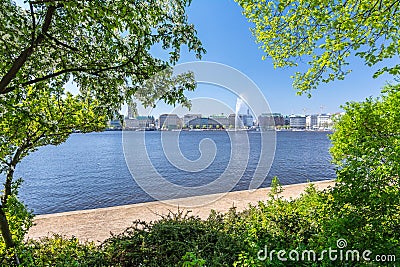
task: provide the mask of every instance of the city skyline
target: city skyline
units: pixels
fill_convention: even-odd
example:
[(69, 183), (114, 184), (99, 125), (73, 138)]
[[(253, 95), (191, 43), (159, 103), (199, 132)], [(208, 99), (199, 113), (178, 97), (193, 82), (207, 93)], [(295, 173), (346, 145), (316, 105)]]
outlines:
[(238, 129), (259, 130), (263, 129), (268, 130), (274, 129), (279, 130), (283, 129), (300, 130), (331, 130), (334, 123), (333, 117), (343, 115), (343, 113), (338, 113), (332, 114), (328, 113), (314, 114), (300, 114), (284, 115), (280, 113), (263, 113), (257, 116), (251, 115), (249, 110), (238, 113), (240, 109), (236, 109), (237, 113), (225, 114), (217, 114), (206, 116), (200, 113), (188, 113), (182, 116), (170, 113), (162, 114), (157, 118), (153, 116), (144, 116), (139, 114), (135, 114), (134, 108), (130, 107), (128, 110), (128, 115), (124, 117), (124, 125), (117, 119), (109, 122), (109, 129), (144, 130), (169, 130), (192, 129), (227, 130)]

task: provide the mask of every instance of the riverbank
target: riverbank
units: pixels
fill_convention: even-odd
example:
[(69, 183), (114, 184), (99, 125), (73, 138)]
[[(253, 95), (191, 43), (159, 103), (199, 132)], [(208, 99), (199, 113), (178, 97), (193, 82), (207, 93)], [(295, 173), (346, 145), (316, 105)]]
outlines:
[[(132, 222), (138, 219), (149, 222), (159, 219), (161, 215), (166, 214), (170, 211), (185, 210), (190, 210), (192, 214), (206, 219), (212, 209), (221, 212), (227, 212), (232, 206), (236, 207), (238, 211), (244, 210), (249, 204), (257, 204), (258, 201), (267, 199), (270, 188), (261, 188), (263, 189), (238, 191), (220, 194), (200, 196), (164, 201), (160, 201), (105, 208), (40, 215), (36, 216), (34, 220), (34, 225), (30, 230), (28, 234), (28, 238), (35, 239), (56, 233), (69, 237), (74, 236), (83, 241), (89, 240), (90, 241), (101, 242), (110, 237), (110, 232), (117, 234), (123, 231), (132, 224)], [(287, 199), (299, 197), (309, 183), (307, 183), (283, 186), (284, 191), (281, 195)], [(322, 190), (334, 186), (334, 181), (323, 181), (313, 182), (317, 189)]]

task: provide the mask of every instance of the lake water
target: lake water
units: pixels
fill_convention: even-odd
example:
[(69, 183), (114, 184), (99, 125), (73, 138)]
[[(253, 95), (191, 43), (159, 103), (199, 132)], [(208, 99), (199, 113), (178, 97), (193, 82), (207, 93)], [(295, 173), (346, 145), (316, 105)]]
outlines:
[[(25, 180), (20, 190), (20, 197), (35, 214), (42, 214), (105, 207), (145, 202), (154, 200), (138, 184), (132, 176), (128, 168), (124, 155), (122, 132), (103, 132), (87, 134), (74, 134), (64, 143), (59, 146), (49, 146), (41, 148), (27, 157), (16, 169), (16, 177), (21, 177)], [(159, 175), (169, 182), (186, 188), (200, 186), (211, 183), (228, 169), (229, 159), (231, 155), (232, 145), (227, 132), (219, 131), (208, 131), (196, 132), (181, 132), (179, 138), (179, 146), (182, 154), (189, 162), (193, 162), (201, 156), (199, 145), (205, 138), (215, 144), (215, 156), (210, 164), (200, 171), (187, 171), (170, 163), (163, 150), (160, 132), (145, 132), (147, 155), (136, 153), (132, 147), (130, 156), (140, 159), (148, 157)], [(278, 176), (282, 184), (292, 184), (310, 181), (326, 180), (335, 178), (334, 169), (330, 162), (329, 148), (331, 144), (325, 132), (277, 132), (275, 157), (271, 169), (260, 187), (269, 187), (273, 176)], [(246, 166), (239, 180), (231, 190), (241, 190), (248, 189), (260, 158), (260, 135), (256, 133), (247, 133), (251, 151)], [(151, 172), (140, 164), (136, 165), (131, 164), (129, 168), (134, 168), (135, 173), (151, 181)], [(129, 132), (130, 138), (138, 138), (144, 133), (134, 132)], [(219, 188), (215, 188), (214, 192), (225, 191)], [(163, 187), (155, 185), (158, 190), (163, 191)], [(182, 196), (171, 194), (171, 198)], [(205, 194), (200, 189), (199, 194)], [(162, 133), (167, 135), (173, 133)]]

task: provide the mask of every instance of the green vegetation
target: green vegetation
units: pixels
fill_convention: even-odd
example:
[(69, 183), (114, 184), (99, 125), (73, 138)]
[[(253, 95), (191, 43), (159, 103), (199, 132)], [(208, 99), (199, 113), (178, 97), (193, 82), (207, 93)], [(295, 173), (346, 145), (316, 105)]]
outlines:
[(97, 102), (94, 100), (63, 93), (63, 89), (55, 90), (57, 85), (53, 85), (51, 91), (47, 85), (37, 84), (35, 89), (29, 85), (26, 90), (16, 90), (8, 94), (6, 98), (0, 98), (0, 108), (2, 112), (0, 116), (0, 173), (5, 175), (4, 191), (1, 197), (0, 212), (0, 226), (2, 237), (0, 247), (4, 246), (9, 249), (19, 246), (30, 224), (31, 216), (22, 203), (18, 203), (17, 190), (22, 180), (14, 180), (14, 170), (22, 159), (42, 146), (49, 145), (57, 145), (63, 142), (76, 130), (87, 132), (103, 130), (106, 125), (106, 115), (99, 112)]
[[(377, 254), (373, 247), (393, 245), (384, 254), (399, 255), (399, 237), (393, 234), (390, 240), (385, 237), (373, 238), (374, 243), (370, 243), (369, 233), (359, 231), (352, 222), (336, 224), (332, 210), (335, 205), (331, 191), (318, 193), (313, 186), (309, 186), (304, 194), (298, 199), (289, 201), (274, 197), (255, 206), (250, 206), (245, 212), (237, 212), (233, 209), (225, 214), (211, 213), (207, 220), (202, 220), (181, 212), (171, 214), (153, 223), (137, 222), (123, 233), (112, 237), (99, 246), (89, 243), (80, 243), (76, 238), (68, 239), (57, 236), (36, 241), (28, 241), (19, 253), (22, 266), (346, 266), (350, 263), (354, 266), (371, 266), (367, 261), (330, 261), (327, 254), (322, 261), (315, 262), (307, 257), (303, 260), (282, 262), (278, 258), (276, 252), (270, 259), (269, 252), (273, 250), (297, 250), (301, 254), (305, 250), (315, 250), (317, 259), (325, 249), (337, 249), (337, 239), (344, 238), (348, 241), (348, 249), (372, 250), (374, 253), (370, 258)], [(339, 235), (342, 227), (350, 231), (354, 231), (352, 235)], [(3, 265), (9, 263), (3, 253), (1, 260)], [(388, 219), (382, 218), (381, 223), (388, 223)], [(372, 266), (386, 266), (386, 263), (373, 265)]]
[[(265, 251), (313, 250), (319, 255), (324, 250), (338, 247), (338, 239), (347, 240), (346, 249), (372, 250), (371, 259), (378, 255), (395, 255), (398, 264), (400, 259), (400, 94), (400, 85), (386, 85), (380, 99), (370, 98), (361, 103), (350, 102), (344, 107), (346, 114), (337, 119), (331, 152), (337, 169), (337, 186), (319, 193), (311, 185), (299, 199), (285, 200), (280, 197), (281, 189), (278, 179), (274, 178), (272, 191), (265, 201), (242, 212), (232, 210), (225, 214), (211, 213), (206, 221), (178, 211), (152, 223), (136, 222), (122, 234), (111, 237), (99, 246), (57, 236), (36, 241), (23, 239), (32, 223), (32, 215), (16, 197), (21, 180), (14, 180), (14, 169), (21, 159), (41, 146), (61, 144), (75, 129), (85, 132), (101, 130), (109, 118), (126, 102), (130, 103), (133, 97), (150, 106), (158, 99), (164, 99), (168, 103), (188, 103), (182, 92), (196, 88), (190, 72), (173, 78), (169, 66), (179, 59), (181, 45), (186, 45), (199, 56), (204, 52), (193, 26), (187, 22), (185, 7), (191, 2), (186, 0), (110, 1), (27, 1), (28, 9), (17, 6), (13, 1), (0, 0), (0, 16), (0, 41), (0, 173), (6, 176), (0, 209), (0, 265), (45, 266), (351, 266), (384, 266), (388, 263), (361, 261), (331, 261), (326, 257), (318, 262), (308, 260), (282, 262), (275, 253), (272, 258)], [(296, 58), (304, 56), (309, 59), (310, 69), (305, 73), (296, 73), (294, 86), (302, 93), (317, 87), (319, 83), (343, 78), (348, 72), (346, 59), (354, 52), (370, 66), (399, 54), (399, 1), (300, 1), (274, 2), (237, 0), (244, 9), (244, 13), (255, 25), (254, 33), (277, 67), (297, 66)], [(160, 45), (171, 54), (167, 61), (152, 57), (149, 51), (153, 45)], [(79, 93), (73, 96), (65, 91), (65, 84), (71, 80), (79, 87)], [(396, 65), (376, 71), (376, 75), (386, 72), (398, 75), (400, 67)], [(152, 76), (162, 70), (164, 75)]]
[[(400, 22), (399, 1), (390, 0), (374, 1), (365, 0), (329, 1), (314, 0), (304, 1), (287, 0), (282, 1), (246, 0), (235, 0), (243, 9), (243, 13), (254, 26), (252, 32), (268, 57), (272, 58), (275, 67), (289, 67), (298, 66), (301, 57), (308, 65), (308, 70), (304, 73), (296, 72), (293, 85), (299, 94), (306, 93), (311, 97), (311, 90), (316, 89), (321, 82), (329, 82), (337, 79), (341, 80), (351, 71), (348, 67), (350, 55), (361, 57), (367, 66), (373, 66), (379, 62), (394, 58), (400, 54)], [(376, 71), (375, 77), (385, 72), (395, 75), (400, 73), (400, 64), (397, 63), (393, 66), (386, 66)]]
[[(350, 102), (344, 107), (346, 114), (341, 117), (335, 126), (336, 131), (331, 137), (333, 144), (331, 151), (333, 161), (337, 167), (337, 186), (333, 192), (334, 204), (332, 223), (336, 224), (338, 234), (342, 236), (348, 236), (348, 239), (357, 243), (357, 247), (368, 247), (377, 252), (382, 253), (396, 249), (399, 256), (400, 242), (400, 148), (400, 85), (386, 85), (380, 99), (367, 98), (364, 102)], [(347, 224), (352, 224), (353, 228), (347, 228)]]
[[(42, 82), (49, 84), (55, 79), (62, 79), (64, 86), (71, 78), (82, 93), (87, 94), (101, 102), (100, 104), (111, 108), (110, 112), (119, 108), (124, 101), (129, 101), (142, 87), (142, 83), (157, 73), (166, 69), (172, 64), (176, 63), (180, 56), (181, 46), (185, 45), (199, 57), (205, 52), (192, 24), (188, 23), (185, 9), (191, 2), (186, 0), (155, 0), (137, 1), (131, 0), (105, 1), (101, 0), (85, 1), (60, 1), (56, 0), (34, 1), (26, 1), (25, 7), (20, 7), (10, 0), (0, 0), (0, 7), (0, 63), (0, 95), (22, 88)], [(157, 94), (158, 88), (145, 92), (149, 98), (155, 95), (171, 103), (182, 97), (184, 93), (172, 86), (167, 93)], [(169, 52), (169, 58), (165, 60), (153, 56), (150, 52), (152, 46), (160, 46)]]
[[(24, 235), (31, 224), (32, 215), (17, 198), (17, 190), (22, 181), (14, 179), (14, 170), (24, 157), (45, 145), (58, 145), (63, 142), (75, 131), (86, 132), (99, 131), (105, 128), (107, 120), (112, 118), (125, 102), (131, 104), (134, 98), (146, 106), (150, 106), (160, 99), (170, 104), (179, 103), (187, 106), (191, 104), (183, 94), (185, 90), (194, 90), (195, 85), (192, 73), (185, 73), (173, 76), (170, 65), (176, 63), (179, 58), (181, 46), (185, 45), (199, 57), (205, 52), (197, 36), (193, 25), (188, 23), (185, 10), (190, 1), (183, 0), (145, 1), (25, 1), (25, 6), (19, 6), (9, 0), (0, 0), (0, 175), (5, 177), (4, 189), (1, 198), (0, 210), (1, 250), (6, 252), (19, 264), (18, 250), (23, 256), (22, 242)], [(150, 49), (157, 44), (169, 51), (169, 58), (165, 60), (151, 56)], [(79, 88), (74, 96), (66, 90), (66, 85), (71, 81)]]
[[(331, 136), (333, 143), (331, 152), (337, 168), (337, 183), (335, 187), (319, 193), (311, 184), (300, 198), (292, 200), (285, 200), (280, 196), (282, 189), (277, 178), (274, 178), (272, 192), (266, 199), (242, 212), (232, 209), (226, 214), (211, 213), (208, 219), (202, 220), (180, 211), (168, 215), (155, 222), (149, 223), (137, 221), (123, 233), (111, 237), (99, 246), (89, 243), (80, 243), (75, 239), (64, 239), (58, 236), (37, 241), (22, 242), (23, 232), (19, 234), (20, 245), (16, 247), (22, 266), (350, 266), (385, 266), (396, 262), (371, 262), (362, 258), (362, 253), (367, 249), (373, 253), (367, 257), (373, 260), (378, 255), (394, 255), (398, 265), (400, 258), (400, 207), (399, 185), (400, 113), (400, 85), (386, 85), (380, 99), (369, 99), (360, 103), (350, 102), (344, 107), (346, 114), (337, 119), (335, 133)], [(344, 239), (347, 243), (344, 249), (359, 251), (360, 261), (342, 260), (331, 261), (327, 253), (321, 261), (316, 262), (306, 255), (304, 260), (282, 262), (275, 253), (280, 250), (290, 251), (297, 250), (300, 254), (306, 250), (314, 250), (318, 260), (323, 250), (338, 249), (338, 239)], [(13, 262), (13, 255), (2, 246), (0, 259), (2, 266)], [(20, 215), (17, 208), (15, 217), (9, 217), (14, 224)], [(29, 218), (24, 225), (30, 226)], [(19, 225), (11, 229), (21, 229)], [(268, 254), (275, 249), (274, 255)]]

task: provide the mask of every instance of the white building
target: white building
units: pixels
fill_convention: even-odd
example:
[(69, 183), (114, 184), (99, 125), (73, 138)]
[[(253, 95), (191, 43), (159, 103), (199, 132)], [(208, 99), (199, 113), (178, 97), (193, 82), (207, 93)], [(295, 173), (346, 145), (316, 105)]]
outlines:
[(311, 130), (314, 129), (318, 128), (318, 116), (316, 115), (310, 115), (306, 116), (306, 128)]
[(135, 129), (139, 128), (139, 120), (135, 118), (126, 118), (125, 121), (125, 129)]
[(317, 118), (317, 124), (319, 128), (329, 128), (331, 127), (333, 123), (332, 124), (332, 119), (330, 114), (319, 114)]

